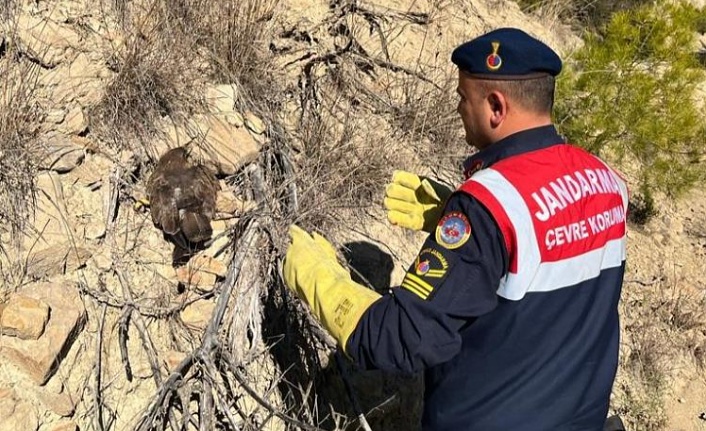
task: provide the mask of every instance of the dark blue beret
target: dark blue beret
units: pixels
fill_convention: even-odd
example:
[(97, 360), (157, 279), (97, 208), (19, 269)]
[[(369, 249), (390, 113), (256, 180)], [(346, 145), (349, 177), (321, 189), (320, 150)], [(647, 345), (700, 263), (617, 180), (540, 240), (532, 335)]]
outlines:
[(514, 28), (502, 28), (490, 32), (457, 47), (452, 54), (452, 62), (462, 70), (478, 78), (496, 80), (514, 80), (529, 79), (545, 75), (557, 76), (560, 72), (562, 67), (561, 59), (550, 47), (521, 30)]

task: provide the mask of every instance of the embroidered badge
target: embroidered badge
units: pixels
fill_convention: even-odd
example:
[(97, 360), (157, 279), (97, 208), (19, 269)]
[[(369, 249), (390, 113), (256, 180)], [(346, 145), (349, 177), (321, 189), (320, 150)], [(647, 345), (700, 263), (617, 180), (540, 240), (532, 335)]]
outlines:
[(498, 70), (502, 64), (502, 58), (498, 55), (498, 51), (500, 46), (500, 42), (492, 42), (492, 47), (493, 51), (486, 59), (486, 65), (489, 70), (494, 71)]
[(460, 212), (452, 212), (447, 214), (440, 220), (436, 230), (436, 242), (449, 249), (455, 249), (461, 247), (468, 239), (470, 237), (471, 229), (470, 223), (464, 214)]
[(422, 250), (417, 257), (415, 263), (406, 274), (401, 286), (406, 289), (425, 300), (430, 296), (436, 286), (446, 274), (449, 268), (449, 262), (442, 252), (430, 247)]

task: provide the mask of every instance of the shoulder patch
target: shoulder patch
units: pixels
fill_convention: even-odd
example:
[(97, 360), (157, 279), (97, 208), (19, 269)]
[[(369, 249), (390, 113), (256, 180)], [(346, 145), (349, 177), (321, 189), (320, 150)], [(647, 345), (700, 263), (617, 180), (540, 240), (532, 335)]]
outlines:
[(456, 259), (455, 253), (447, 252), (445, 254), (443, 249), (438, 249), (433, 246), (427, 246), (421, 250), (416, 259), (407, 272), (401, 286), (424, 300), (428, 299), (436, 287), (439, 286)]
[(465, 214), (455, 211), (447, 214), (440, 219), (436, 231), (436, 239), (437, 243), (448, 249), (455, 249), (460, 247), (467, 242), (470, 237), (471, 231), (471, 226)]

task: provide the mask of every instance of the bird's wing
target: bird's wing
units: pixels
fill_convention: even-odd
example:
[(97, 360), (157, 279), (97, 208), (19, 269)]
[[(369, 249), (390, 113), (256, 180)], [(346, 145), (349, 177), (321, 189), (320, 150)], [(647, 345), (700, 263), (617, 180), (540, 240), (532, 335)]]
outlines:
[(176, 234), (179, 230), (179, 212), (176, 204), (175, 193), (175, 189), (167, 177), (160, 170), (155, 170), (149, 180), (147, 189), (150, 206), (151, 216), (154, 224), (158, 226), (166, 233), (172, 235)]

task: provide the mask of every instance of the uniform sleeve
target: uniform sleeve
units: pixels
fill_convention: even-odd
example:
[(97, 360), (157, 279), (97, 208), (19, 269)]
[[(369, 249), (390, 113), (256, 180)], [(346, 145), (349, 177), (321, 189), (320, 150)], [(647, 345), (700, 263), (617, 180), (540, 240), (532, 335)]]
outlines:
[(502, 235), (493, 219), (483, 206), (468, 195), (458, 192), (450, 197), (435, 233), (429, 235), (417, 257), (410, 267), (400, 287), (393, 288), (367, 310), (349, 339), (346, 350), (351, 358), (361, 367), (392, 371), (415, 372), (448, 361), (461, 350), (460, 328), (472, 323), (475, 318), (493, 310), (497, 304), (497, 288), (507, 269), (507, 255)]

